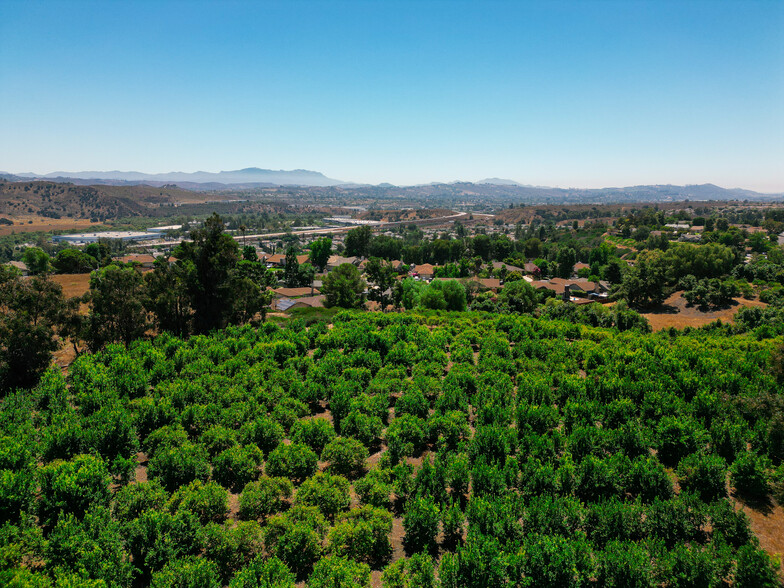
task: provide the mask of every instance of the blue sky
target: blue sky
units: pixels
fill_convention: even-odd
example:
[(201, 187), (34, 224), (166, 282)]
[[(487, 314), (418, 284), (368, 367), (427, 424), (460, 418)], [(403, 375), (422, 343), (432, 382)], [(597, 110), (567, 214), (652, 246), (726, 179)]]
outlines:
[(253, 166), (276, 169), (308, 168), (342, 180), (406, 184), (501, 177), (537, 185), (593, 187), (654, 183), (712, 183), (769, 191), (784, 191), (784, 1), (537, 2), (380, 1), (278, 2), (55, 1), (47, 2), (3, 0), (0, 11), (0, 171), (44, 173), (59, 170), (215, 171)]

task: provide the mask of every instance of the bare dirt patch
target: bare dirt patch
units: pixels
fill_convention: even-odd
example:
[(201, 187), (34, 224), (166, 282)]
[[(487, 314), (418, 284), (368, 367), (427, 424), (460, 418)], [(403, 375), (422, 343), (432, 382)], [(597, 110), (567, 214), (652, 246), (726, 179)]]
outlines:
[(654, 332), (673, 327), (680, 329), (687, 327), (700, 327), (717, 320), (724, 322), (732, 323), (734, 314), (743, 307), (766, 307), (768, 304), (755, 300), (749, 300), (742, 298), (735, 298), (731, 306), (705, 312), (694, 306), (688, 306), (686, 301), (683, 297), (683, 293), (679, 291), (667, 298), (662, 305), (650, 312), (642, 314), (649, 322)]
[(751, 522), (751, 528), (760, 541), (760, 547), (779, 562), (779, 576), (784, 578), (784, 566), (782, 562), (784, 558), (784, 508), (774, 501), (767, 508), (761, 509), (754, 508), (740, 501), (734, 500), (736, 509), (742, 510), (749, 518)]

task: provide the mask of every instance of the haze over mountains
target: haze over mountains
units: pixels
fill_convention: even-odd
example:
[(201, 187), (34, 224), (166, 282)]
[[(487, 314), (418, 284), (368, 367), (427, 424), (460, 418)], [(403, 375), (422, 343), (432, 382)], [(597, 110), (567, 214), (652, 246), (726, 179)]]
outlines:
[(187, 184), (215, 184), (229, 186), (261, 184), (274, 185), (330, 186), (346, 183), (325, 176), (321, 173), (307, 170), (272, 170), (253, 167), (238, 170), (214, 172), (199, 171), (195, 172), (173, 172), (153, 174), (131, 171), (92, 171), (70, 172), (61, 171), (44, 174), (25, 173), (17, 174), (0, 174), (1, 175), (14, 175), (22, 179), (43, 179), (81, 183), (88, 180), (94, 183), (144, 183), (152, 185), (175, 184), (183, 186)]
[(649, 185), (592, 189), (552, 187), (525, 185), (513, 180), (494, 177), (473, 182), (459, 181), (447, 183), (439, 182), (416, 186), (396, 186), (387, 182), (376, 185), (358, 184), (330, 178), (320, 172), (301, 169), (293, 170), (274, 170), (252, 167), (238, 170), (214, 172), (173, 172), (154, 174), (131, 171), (106, 171), (54, 172), (46, 174), (24, 173), (15, 174), (0, 172), (0, 178), (9, 181), (45, 180), (59, 182), (68, 182), (78, 185), (147, 185), (157, 187), (173, 185), (189, 190), (204, 191), (236, 190), (285, 186), (321, 188), (337, 187), (352, 190), (374, 189), (411, 191), (420, 190), (425, 194), (436, 192), (450, 193), (454, 196), (506, 196), (531, 201), (553, 202), (562, 199), (566, 201), (668, 201), (689, 199), (698, 200), (770, 200), (784, 197), (784, 193), (766, 194), (739, 188), (726, 189), (712, 184), (678, 186), (674, 185)]

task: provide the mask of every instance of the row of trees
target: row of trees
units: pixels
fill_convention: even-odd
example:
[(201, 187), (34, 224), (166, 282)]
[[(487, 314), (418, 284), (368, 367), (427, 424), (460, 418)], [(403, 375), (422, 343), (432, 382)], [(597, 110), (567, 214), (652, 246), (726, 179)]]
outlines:
[[(166, 334), (82, 355), (71, 366), (67, 382), (57, 370), (48, 371), (36, 389), (8, 395), (0, 403), (0, 534), (3, 546), (0, 579), (6, 585), (223, 586), (291, 586), (297, 580), (312, 586), (369, 586), (371, 570), (380, 570), (384, 587), (522, 585), (552, 587), (697, 585), (778, 586), (773, 566), (731, 498), (762, 505), (784, 487), (784, 433), (774, 341), (713, 329), (680, 334), (621, 333), (562, 320), (511, 315), (342, 313), (329, 326), (324, 323), (232, 327), (185, 339)], [(406, 555), (392, 562), (396, 546)]]

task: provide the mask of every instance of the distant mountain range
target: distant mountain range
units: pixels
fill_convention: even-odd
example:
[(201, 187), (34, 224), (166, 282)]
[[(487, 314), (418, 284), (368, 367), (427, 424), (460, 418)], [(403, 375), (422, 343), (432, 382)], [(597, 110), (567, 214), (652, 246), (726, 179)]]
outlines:
[(330, 178), (319, 172), (304, 170), (272, 170), (252, 167), (238, 170), (214, 172), (174, 172), (155, 174), (115, 171), (55, 172), (43, 175), (31, 173), (13, 174), (0, 172), (0, 179), (15, 182), (42, 180), (71, 183), (77, 185), (101, 185), (124, 186), (147, 185), (155, 187), (173, 186), (192, 191), (214, 191), (295, 186), (305, 188), (336, 188), (344, 192), (366, 193), (365, 196), (394, 194), (416, 197), (451, 197), (469, 200), (484, 197), (493, 199), (502, 198), (525, 202), (625, 202), (699, 200), (767, 200), (784, 198), (784, 193), (768, 194), (737, 188), (726, 189), (712, 184), (688, 185), (649, 185), (593, 189), (565, 188), (525, 185), (509, 179), (489, 178), (474, 182), (437, 182), (414, 186), (397, 186), (384, 182), (376, 186), (347, 182)]
[(271, 170), (252, 167), (239, 170), (214, 172), (174, 172), (151, 174), (132, 171), (127, 172), (119, 171), (94, 171), (68, 172), (60, 171), (47, 174), (36, 174), (32, 173), (10, 174), (0, 173), (1, 176), (20, 181), (38, 179), (82, 184), (86, 182), (98, 184), (120, 185), (127, 184), (146, 184), (157, 186), (168, 184), (176, 184), (182, 187), (193, 186), (200, 184), (212, 184), (217, 186), (258, 185), (278, 186), (282, 185), (301, 186), (331, 186), (344, 184), (344, 182), (326, 177), (322, 173), (306, 170)]

